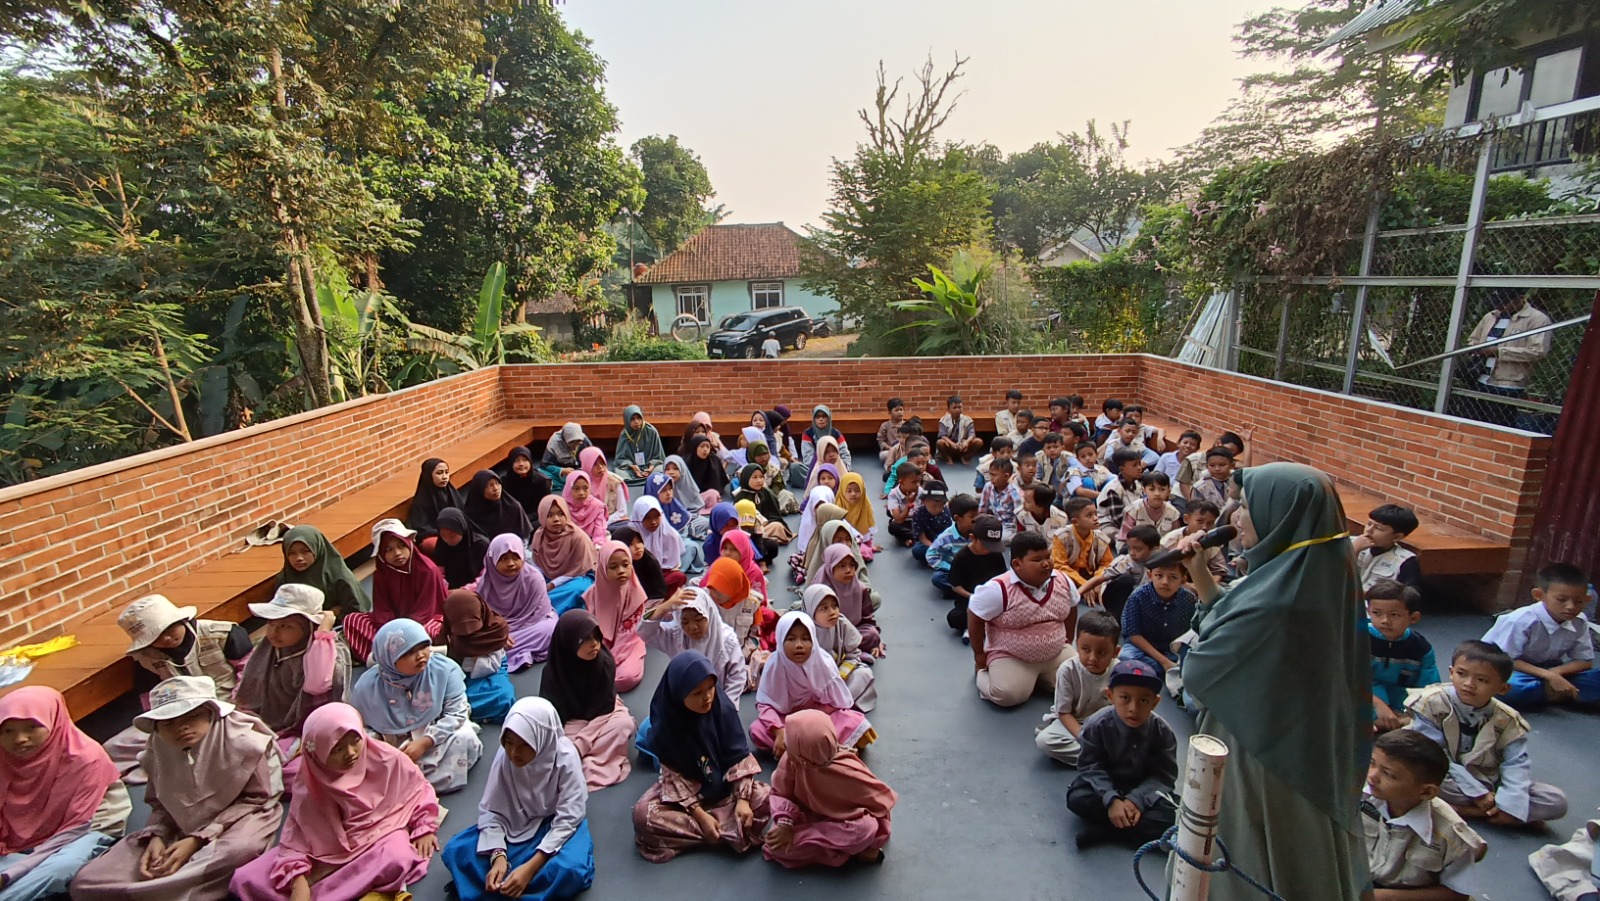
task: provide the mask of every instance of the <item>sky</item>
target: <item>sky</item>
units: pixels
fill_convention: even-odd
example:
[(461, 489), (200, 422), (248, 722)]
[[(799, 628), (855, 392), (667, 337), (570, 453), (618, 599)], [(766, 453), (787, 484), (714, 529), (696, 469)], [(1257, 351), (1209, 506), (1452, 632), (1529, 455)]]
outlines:
[(856, 111), (873, 103), (878, 62), (908, 82), (930, 54), (941, 71), (958, 55), (970, 57), (960, 86), (965, 91), (943, 134), (946, 139), (990, 143), (1012, 153), (1086, 124), (1131, 121), (1130, 159), (1163, 159), (1192, 139), (1240, 92), (1236, 79), (1265, 67), (1261, 62), (1239, 59), (1232, 38), (1237, 22), (1271, 5), (1271, 0), (837, 0), (569, 0), (557, 8), (607, 62), (606, 96), (620, 110), (622, 147), (650, 134), (674, 134), (703, 160), (730, 222), (785, 222), (793, 227), (816, 223), (827, 206), (831, 160), (850, 155), (865, 133)]

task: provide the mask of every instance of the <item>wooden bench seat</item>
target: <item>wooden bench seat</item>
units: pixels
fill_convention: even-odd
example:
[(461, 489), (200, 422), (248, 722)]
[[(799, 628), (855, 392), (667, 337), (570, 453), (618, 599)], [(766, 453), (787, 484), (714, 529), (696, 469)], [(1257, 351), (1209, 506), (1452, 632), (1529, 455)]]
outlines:
[[(873, 441), (879, 427), (887, 418), (886, 411), (872, 414), (839, 414), (834, 417), (834, 426), (855, 444)], [(622, 432), (622, 423), (619, 417), (601, 422), (582, 422), (585, 435), (610, 457)], [(668, 456), (675, 453), (683, 432), (687, 428), (689, 416), (651, 418), (649, 422), (657, 428)], [(532, 429), (534, 444), (527, 445), (537, 459), (542, 457), (548, 439), (568, 421), (562, 418), (525, 421)], [(726, 441), (735, 440), (745, 422), (731, 416), (713, 418), (716, 430)], [(931, 433), (935, 432), (940, 414), (922, 415), (925, 428)], [(797, 435), (810, 423), (803, 418), (806, 414), (796, 410), (795, 419), (800, 420), (795, 431)], [(983, 425), (980, 421), (978, 431), (983, 432)]]
[[(62, 692), (75, 719), (82, 718), (132, 689), (135, 664), (125, 656), (129, 638), (115, 622), (125, 604), (84, 617), (65, 628), (78, 639), (77, 647), (38, 659), (23, 685), (46, 685)], [(283, 564), (282, 546), (244, 547), (223, 557), (158, 582), (151, 590), (165, 595), (179, 606), (196, 606), (200, 617), (241, 622), (249, 616), (247, 605), (270, 598)], [(342, 555), (348, 557), (371, 545), (370, 528), (383, 518), (404, 517), (416, 485), (416, 469), (410, 466), (369, 486), (345, 495), (327, 507), (296, 517), (284, 514), (295, 525), (312, 525), (327, 535)], [(528, 441), (529, 425), (523, 421), (508, 421), (486, 428), (438, 453), (449, 464), (456, 483), (465, 484), (476, 470), (498, 464), (513, 447)]]
[[(1509, 565), (1510, 542), (1493, 540), (1452, 528), (1424, 522), (1400, 544), (1418, 555), (1424, 576), (1471, 575), (1487, 573), (1503, 573)], [(1382, 496), (1339, 481), (1340, 473), (1329, 473), (1336, 479), (1336, 486), (1352, 534), (1359, 534), (1365, 527), (1369, 511), (1390, 501)], [(1193, 426), (1145, 415), (1146, 424), (1162, 428), (1170, 449), (1174, 449), (1177, 436)], [(1206, 429), (1199, 429), (1204, 434), (1209, 434)]]

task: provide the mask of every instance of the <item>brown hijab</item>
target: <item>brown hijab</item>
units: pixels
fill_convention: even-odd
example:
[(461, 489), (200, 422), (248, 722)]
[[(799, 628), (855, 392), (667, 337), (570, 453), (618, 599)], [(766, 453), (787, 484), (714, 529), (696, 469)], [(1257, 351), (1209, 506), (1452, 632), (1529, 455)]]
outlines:
[[(595, 541), (575, 524), (571, 511), (563, 497), (550, 495), (542, 499), (538, 513), (542, 524), (533, 535), (531, 548), (533, 559), (547, 579), (551, 580), (565, 576), (583, 576), (595, 568)], [(553, 531), (549, 515), (557, 507), (566, 518), (559, 532)]]
[(446, 597), (443, 605), (444, 623), (442, 635), (446, 642), (448, 656), (460, 664), (470, 657), (486, 656), (511, 647), (512, 642), (507, 623), (503, 616), (493, 611), (477, 593), (467, 588), (452, 590)]

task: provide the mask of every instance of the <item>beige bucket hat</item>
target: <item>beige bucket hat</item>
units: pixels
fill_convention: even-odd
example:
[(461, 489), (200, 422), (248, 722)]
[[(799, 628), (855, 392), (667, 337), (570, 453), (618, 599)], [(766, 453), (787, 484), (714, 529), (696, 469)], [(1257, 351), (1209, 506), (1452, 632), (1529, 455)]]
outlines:
[(168, 628), (179, 622), (194, 618), (198, 612), (195, 606), (178, 607), (162, 594), (154, 593), (136, 599), (118, 616), (117, 623), (133, 640), (126, 654), (130, 654), (148, 647)]
[(157, 722), (177, 718), (207, 704), (211, 705), (219, 717), (228, 715), (235, 709), (235, 705), (217, 698), (215, 681), (207, 676), (177, 676), (162, 681), (149, 692), (149, 700), (152, 708), (134, 719), (135, 728), (147, 733), (153, 732)]
[(321, 590), (309, 585), (291, 583), (279, 586), (271, 599), (265, 603), (252, 603), (247, 606), (252, 614), (263, 619), (274, 620), (296, 615), (305, 617), (315, 625), (321, 622), (325, 596)]

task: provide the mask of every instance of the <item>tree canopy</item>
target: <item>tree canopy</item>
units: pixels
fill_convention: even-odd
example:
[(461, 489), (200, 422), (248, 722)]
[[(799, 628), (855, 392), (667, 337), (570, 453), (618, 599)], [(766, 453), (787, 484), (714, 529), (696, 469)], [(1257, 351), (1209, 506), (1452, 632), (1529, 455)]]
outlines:
[(706, 225), (713, 214), (705, 204), (715, 193), (705, 166), (694, 152), (680, 143), (676, 135), (642, 137), (632, 145), (630, 153), (641, 169), (645, 198), (637, 216), (639, 225), (654, 243), (657, 253), (664, 256), (672, 252), (697, 231)]

